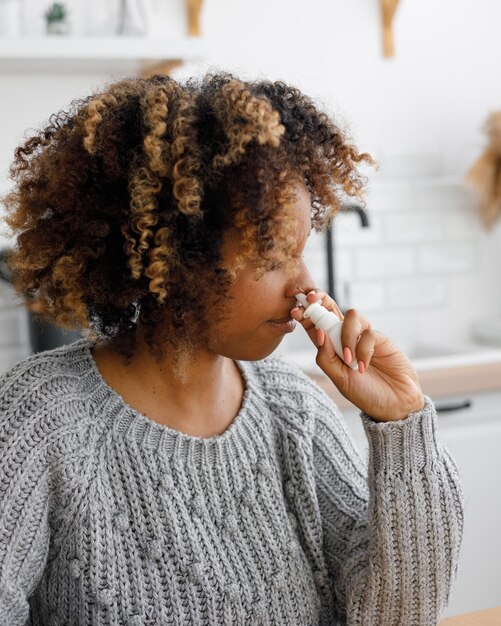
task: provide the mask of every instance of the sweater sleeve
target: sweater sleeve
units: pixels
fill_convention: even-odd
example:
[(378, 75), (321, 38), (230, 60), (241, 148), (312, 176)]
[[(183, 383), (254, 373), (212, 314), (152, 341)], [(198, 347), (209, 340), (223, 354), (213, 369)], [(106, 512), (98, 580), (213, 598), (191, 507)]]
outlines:
[(25, 398), (29, 393), (26, 385), (13, 381), (4, 375), (0, 380), (0, 625), (19, 626), (26, 624), (29, 618), (29, 604), (28, 599), (36, 587), (43, 573), (49, 549), (48, 496), (48, 474), (43, 429), (35, 415), (28, 413), (30, 402)]
[(456, 576), (463, 529), (464, 502), (458, 469), (448, 450), (437, 439), (437, 414), (432, 400), (426, 395), (424, 408), (397, 422), (377, 422), (361, 410), (360, 414), (369, 444), (368, 466), (357, 451), (335, 404), (325, 395), (317, 417), (313, 448), (316, 491), (322, 518), (324, 553), (330, 576), (337, 618), (349, 626), (435, 626), (448, 602), (452, 584)]

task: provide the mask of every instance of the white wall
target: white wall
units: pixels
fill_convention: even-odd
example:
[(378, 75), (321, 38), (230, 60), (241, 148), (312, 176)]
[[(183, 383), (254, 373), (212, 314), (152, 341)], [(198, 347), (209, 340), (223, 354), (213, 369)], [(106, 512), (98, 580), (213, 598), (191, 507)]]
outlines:
[(315, 0), (306, 4), (303, 0), (239, 2), (224, 0), (217, 3), (207, 3), (203, 16), (204, 30), (214, 40), (212, 63), (246, 72), (250, 76), (257, 74), (296, 82), (309, 93), (325, 100), (332, 110), (342, 114), (356, 133), (361, 146), (393, 143), (417, 146), (439, 143), (445, 146), (467, 143), (477, 138), (480, 125), (488, 111), (501, 105), (501, 84), (495, 77), (501, 53), (501, 41), (498, 35), (501, 16), (501, 5), (495, 0), (479, 0), (474, 6), (467, 0), (418, 1), (401, 1), (394, 22), (396, 56), (391, 59), (382, 58), (380, 21), (378, 0)]

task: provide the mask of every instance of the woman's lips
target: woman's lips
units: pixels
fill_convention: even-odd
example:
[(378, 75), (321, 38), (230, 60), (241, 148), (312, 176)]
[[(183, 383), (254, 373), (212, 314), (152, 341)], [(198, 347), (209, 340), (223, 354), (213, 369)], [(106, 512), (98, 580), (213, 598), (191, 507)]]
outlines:
[(278, 320), (270, 320), (266, 323), (283, 333), (284, 331), (285, 333), (292, 332), (295, 328), (296, 324), (296, 320), (290, 317), (285, 317)]

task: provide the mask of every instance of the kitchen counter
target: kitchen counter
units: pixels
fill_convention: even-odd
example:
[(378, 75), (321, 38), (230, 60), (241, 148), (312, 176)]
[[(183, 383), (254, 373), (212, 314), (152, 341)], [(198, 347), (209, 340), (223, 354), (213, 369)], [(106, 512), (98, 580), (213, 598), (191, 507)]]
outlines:
[[(483, 348), (479, 346), (478, 351), (467, 354), (425, 358), (412, 360), (414, 366), (417, 372), (423, 393), (435, 399), (440, 397), (471, 392), (501, 389), (501, 349)], [(316, 364), (313, 356), (313, 364), (302, 368), (336, 403), (341, 408), (357, 409), (356, 407), (343, 396), (332, 382)]]
[(439, 622), (437, 626), (499, 626), (501, 623), (501, 606), (499, 606), (494, 608), (485, 610), (468, 613), (444, 619)]

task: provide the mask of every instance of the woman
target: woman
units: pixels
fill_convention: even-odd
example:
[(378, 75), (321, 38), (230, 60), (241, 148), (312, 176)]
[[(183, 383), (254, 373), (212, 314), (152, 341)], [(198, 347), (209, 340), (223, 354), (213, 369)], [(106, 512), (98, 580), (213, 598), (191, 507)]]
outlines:
[[(10, 261), (16, 289), (29, 307), (63, 328), (80, 328), (85, 336), (72, 344), (34, 355), (14, 366), (0, 378), (0, 498), (0, 624), (239, 624), (432, 626), (446, 606), (458, 561), (463, 525), (463, 499), (457, 467), (446, 448), (436, 440), (437, 418), (433, 401), (422, 393), (412, 363), (355, 308), (343, 315), (329, 295), (318, 291), (301, 255), (311, 229), (323, 231), (339, 209), (341, 193), (360, 197), (363, 185), (356, 163), (374, 161), (349, 143), (341, 130), (300, 91), (279, 81), (245, 82), (222, 71), (181, 84), (166, 76), (118, 81), (72, 105), (17, 149), (11, 171), (18, 187), (5, 198), (9, 224), (19, 241)], [(298, 368), (270, 355), (296, 323), (303, 327), (318, 350), (316, 361), (342, 393), (358, 407), (369, 442), (368, 464), (359, 456), (335, 403)], [(342, 335), (346, 363), (356, 357), (362, 364), (355, 372), (335, 354), (331, 340), (306, 319), (294, 296), (302, 290), (344, 319)]]

